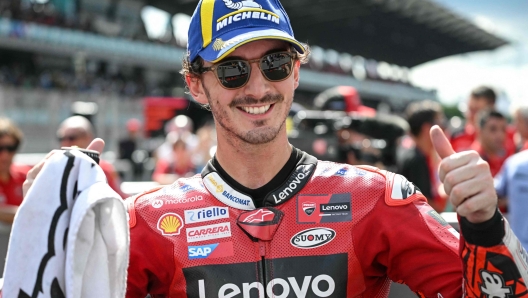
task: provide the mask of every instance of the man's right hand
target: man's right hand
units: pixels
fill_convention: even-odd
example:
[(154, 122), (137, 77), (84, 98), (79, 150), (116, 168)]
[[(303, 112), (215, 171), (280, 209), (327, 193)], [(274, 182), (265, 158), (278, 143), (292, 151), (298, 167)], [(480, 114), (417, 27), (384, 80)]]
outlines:
[[(47, 154), (45, 158), (36, 165), (29, 171), (23, 184), (23, 196), (25, 197), (34, 181), (41, 170), (45, 163), (54, 153), (58, 152), (58, 150), (53, 150)], [(99, 138), (95, 138), (89, 145), (86, 149), (98, 151), (100, 155), (104, 148), (105, 144), (104, 140)]]

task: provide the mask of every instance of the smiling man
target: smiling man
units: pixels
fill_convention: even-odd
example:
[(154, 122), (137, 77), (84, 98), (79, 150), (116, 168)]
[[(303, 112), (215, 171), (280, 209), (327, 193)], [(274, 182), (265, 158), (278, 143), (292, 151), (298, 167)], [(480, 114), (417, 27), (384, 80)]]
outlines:
[[(358, 167), (321, 161), (291, 146), (288, 141), (285, 123), (299, 81), (300, 67), (309, 52), (308, 47), (295, 40), (286, 12), (277, 0), (236, 1), (201, 0), (192, 17), (188, 41), (188, 52), (182, 71), (192, 96), (198, 102), (211, 108), (216, 124), (218, 144), (216, 154), (199, 175), (177, 180), (172, 184), (128, 199), (130, 231), (130, 263), (128, 271), (127, 297), (190, 297), (194, 298), (233, 297), (387, 297), (391, 280), (405, 283), (423, 297), (503, 297), (526, 294), (524, 251), (497, 209), (497, 200), (489, 167), (475, 152), (455, 153), (439, 127), (431, 128), (432, 143), (442, 159), (439, 174), (451, 202), (459, 214), (463, 238), (430, 207), (421, 192), (402, 176), (370, 167)], [(101, 150), (102, 140), (95, 140), (88, 148)], [(34, 178), (43, 164), (39, 164), (27, 177)]]

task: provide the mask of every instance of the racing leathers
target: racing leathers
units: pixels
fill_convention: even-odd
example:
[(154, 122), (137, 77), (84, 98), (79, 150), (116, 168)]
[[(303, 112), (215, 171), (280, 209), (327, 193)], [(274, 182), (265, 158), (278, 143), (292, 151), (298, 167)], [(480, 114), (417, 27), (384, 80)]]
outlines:
[(404, 283), (422, 297), (507, 297), (528, 297), (524, 280), (528, 277), (526, 270), (526, 255), (499, 212), (484, 224), (471, 224), (462, 218), (460, 224), (466, 241), (430, 207), (418, 189), (403, 176), (369, 167), (360, 167), (321, 161), (303, 152), (287, 180), (264, 196), (263, 206), (256, 208), (254, 199), (229, 185), (210, 162), (201, 175), (179, 180), (172, 184), (128, 199), (131, 239), (131, 252), (128, 276), (127, 297), (145, 297), (148, 292), (153, 297), (227, 298), (266, 297), (387, 297), (391, 280)]

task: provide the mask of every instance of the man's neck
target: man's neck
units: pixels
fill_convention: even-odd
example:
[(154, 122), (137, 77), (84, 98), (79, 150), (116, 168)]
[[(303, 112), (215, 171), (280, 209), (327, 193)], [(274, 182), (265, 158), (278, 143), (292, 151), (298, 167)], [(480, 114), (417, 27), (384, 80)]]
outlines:
[(10, 173), (9, 170), (6, 172), (0, 172), (0, 182), (5, 182), (9, 181), (10, 177)]
[(292, 147), (289, 143), (285, 133), (285, 131), (281, 131), (277, 137), (272, 141), (266, 144), (252, 145), (239, 140), (233, 141), (232, 136), (229, 142), (227, 138), (219, 135), (216, 157), (223, 169), (235, 180), (244, 186), (253, 189), (259, 188), (269, 182), (282, 168), (290, 158)]

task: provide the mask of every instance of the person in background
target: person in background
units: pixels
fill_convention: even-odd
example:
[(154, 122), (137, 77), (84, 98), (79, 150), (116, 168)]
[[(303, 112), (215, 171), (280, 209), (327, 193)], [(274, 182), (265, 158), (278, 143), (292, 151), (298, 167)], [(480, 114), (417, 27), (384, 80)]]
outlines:
[(504, 144), (507, 137), (507, 121), (503, 114), (496, 111), (489, 110), (487, 111), (481, 111), (477, 116), (477, 138), (473, 143), (470, 148), (478, 152), (481, 157), (489, 164), (492, 175), (495, 176), (500, 170), (504, 162), (507, 158), (516, 152)]
[(127, 132), (127, 136), (119, 141), (119, 158), (128, 160), (132, 166), (134, 174), (135, 179), (140, 178), (143, 171), (143, 164), (138, 162), (133, 159), (133, 154), (137, 149), (138, 137), (141, 127), (141, 123), (137, 118), (132, 118), (127, 121), (126, 126)]
[(167, 185), (174, 182), (181, 177), (190, 177), (196, 174), (196, 168), (192, 161), (190, 152), (187, 148), (187, 143), (184, 137), (175, 132), (171, 132), (167, 137), (167, 143), (172, 144), (172, 157), (169, 159), (160, 159), (158, 160), (152, 176), (152, 179), (162, 185)]
[[(60, 147), (71, 147), (76, 146), (80, 148), (86, 148), (94, 138), (94, 131), (93, 126), (89, 120), (82, 116), (73, 116), (64, 120), (60, 125), (57, 131), (57, 137), (60, 143)], [(103, 170), (112, 189), (116, 191), (122, 198), (126, 198), (128, 196), (122, 192), (120, 188), (120, 179), (112, 164), (101, 159), (99, 164)]]
[(438, 176), (438, 165), (440, 160), (434, 149), (429, 133), (432, 126), (437, 125), (443, 128), (445, 121), (444, 113), (440, 104), (429, 99), (424, 101), (411, 103), (406, 110), (406, 119), (409, 124), (411, 137), (414, 142), (414, 147), (410, 148), (401, 148), (398, 157), (398, 173), (404, 176), (415, 184), (422, 192), (427, 199), (429, 204), (438, 212), (442, 212), (445, 209), (446, 199), (445, 193), (440, 189), (441, 183)]
[(518, 135), (519, 139), (517, 143), (517, 149), (518, 147), (520, 152), (528, 149), (528, 104), (524, 103), (514, 109), (513, 117), (514, 119), (514, 125)]
[(21, 131), (13, 122), (6, 118), (0, 118), (0, 222), (11, 224), (12, 223), (17, 210), (23, 199), (23, 192), (22, 187), (27, 173), (31, 167), (24, 165), (18, 165), (13, 163), (13, 159), (23, 140), (23, 135)]
[(508, 220), (512, 229), (522, 244), (525, 249), (528, 248), (528, 219), (526, 216), (528, 209), (528, 151), (525, 150), (510, 157), (506, 160), (500, 172), (495, 177), (494, 185), (499, 198), (499, 208), (508, 210)]
[[(450, 139), (451, 144), (456, 152), (459, 152), (472, 149), (472, 146), (477, 137), (477, 114), (482, 111), (487, 110), (495, 110), (495, 105), (497, 97), (496, 92), (491, 88), (487, 86), (480, 86), (472, 90), (467, 105), (467, 110), (465, 114), (466, 121), (464, 126), (459, 129), (454, 129), (451, 134)], [(507, 135), (504, 146), (510, 151), (515, 151), (515, 144), (514, 140), (515, 130), (511, 127), (507, 127)]]

